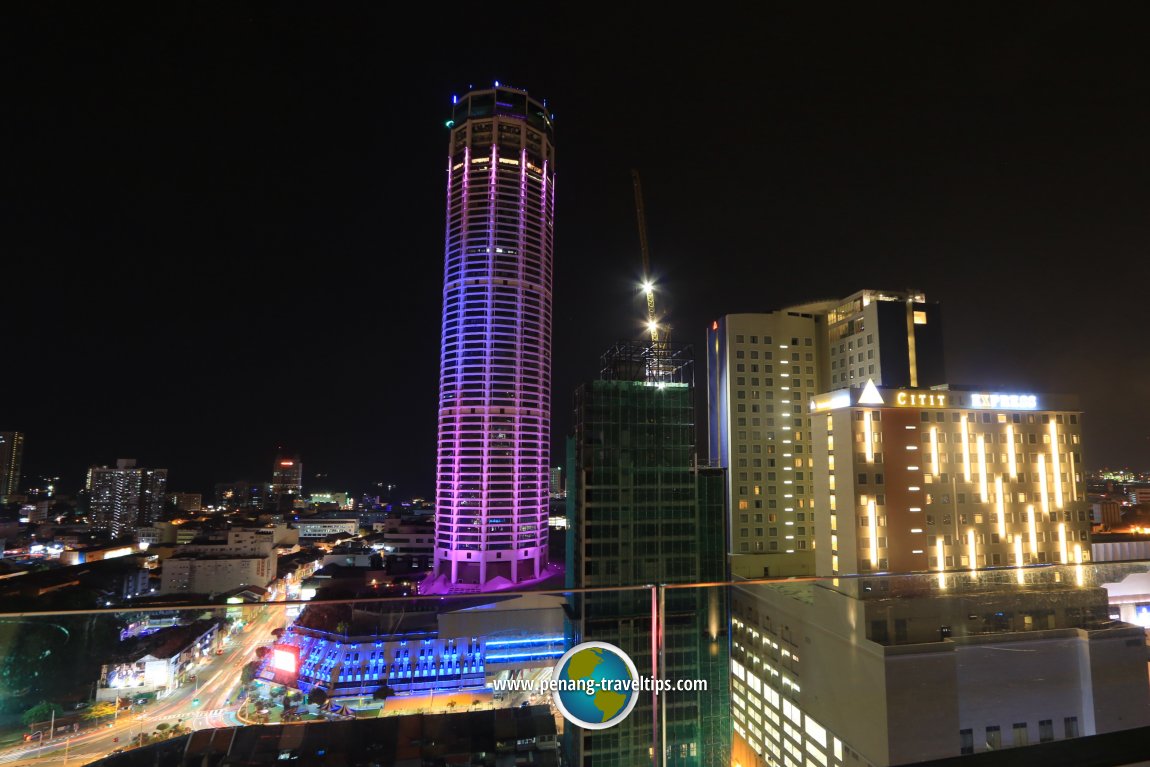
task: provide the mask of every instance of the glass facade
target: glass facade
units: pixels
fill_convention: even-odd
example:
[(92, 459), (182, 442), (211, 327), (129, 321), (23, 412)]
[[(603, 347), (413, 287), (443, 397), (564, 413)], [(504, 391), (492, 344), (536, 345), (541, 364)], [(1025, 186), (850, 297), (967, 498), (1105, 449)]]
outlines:
[[(1145, 615), (1150, 613), (1150, 561), (992, 569), (949, 574), (946, 592), (939, 592), (936, 573), (653, 585), (616, 588), (361, 600), (141, 607), (127, 604), (99, 610), (35, 612), (34, 605), (61, 601), (12, 599), (12, 612), (0, 615), (0, 691), (10, 713), (0, 754), (10, 762), (62, 760), (78, 766), (107, 758), (171, 766), (200, 759), (207, 749), (252, 761), (313, 760), (349, 753), (348, 763), (391, 763), (413, 758), (496, 765), (498, 757), (551, 765), (825, 765), (829, 767), (922, 765), (1000, 750), (1026, 748), (1016, 759), (1047, 764), (1130, 764), (1150, 757), (1150, 686), (1146, 674)], [(615, 725), (594, 731), (571, 723), (555, 703), (563, 656), (587, 640), (607, 641), (625, 651), (643, 682), (635, 708)]]
[[(568, 499), (568, 533), (572, 538), (567, 583), (580, 587), (684, 583), (725, 579), (725, 473), (697, 465), (693, 397), (688, 365), (678, 369), (678, 381), (661, 379), (672, 368), (661, 361), (650, 365), (637, 347), (616, 347), (604, 360), (605, 379), (582, 385), (575, 397), (572, 481)], [(727, 684), (726, 600), (723, 592), (694, 589), (668, 590), (658, 596), (657, 621), (651, 622), (652, 608), (645, 593), (595, 593), (593, 601), (575, 596), (569, 631), (573, 641), (607, 641), (629, 653), (639, 668), (677, 678), (706, 680), (708, 691), (666, 696), (643, 695), (626, 721), (608, 730), (565, 730), (564, 743), (575, 764), (622, 765), (649, 763), (654, 742), (666, 755), (666, 765), (729, 765), (729, 710), (716, 703), (724, 697)], [(700, 632), (700, 616), (705, 616), (705, 631)]]

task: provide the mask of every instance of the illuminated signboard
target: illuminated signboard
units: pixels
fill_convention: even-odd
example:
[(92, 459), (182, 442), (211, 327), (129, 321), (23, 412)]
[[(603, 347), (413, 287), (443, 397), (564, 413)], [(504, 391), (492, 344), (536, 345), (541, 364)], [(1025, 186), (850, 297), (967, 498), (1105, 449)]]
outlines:
[(850, 392), (846, 390), (842, 390), (834, 393), (820, 395), (810, 401), (810, 409), (811, 413), (827, 410), (849, 407), (851, 403)]
[(949, 394), (930, 391), (923, 392), (899, 390), (895, 397), (895, 405), (901, 407), (923, 407), (944, 408), (949, 406)]
[(970, 395), (970, 401), (969, 405), (971, 408), (990, 409), (1033, 410), (1038, 408), (1037, 396), (1030, 394), (975, 393)]
[(288, 674), (296, 674), (298, 667), (298, 659), (299, 651), (297, 647), (291, 646), (278, 646), (274, 648), (272, 658), (272, 665), (275, 670), (281, 672)]

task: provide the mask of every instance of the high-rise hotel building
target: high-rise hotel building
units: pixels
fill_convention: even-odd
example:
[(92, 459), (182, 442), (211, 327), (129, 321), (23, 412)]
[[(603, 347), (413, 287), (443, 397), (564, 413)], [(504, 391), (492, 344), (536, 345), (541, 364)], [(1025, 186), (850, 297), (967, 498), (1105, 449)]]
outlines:
[(1073, 397), (973, 389), (889, 387), (865, 383), (816, 396), (811, 404), (815, 505), (826, 512), (814, 535), (818, 580), (748, 584), (732, 589), (731, 683), (734, 762), (748, 767), (819, 764), (828, 767), (886, 767), (1125, 730), (1150, 724), (1150, 696), (1142, 628), (1111, 619), (1106, 588), (1123, 573), (1089, 567), (1089, 506), (1086, 501), (1081, 446), (1081, 414)]
[(1081, 416), (1074, 397), (978, 391), (879, 387), (869, 384), (819, 395), (812, 402), (816, 499), (826, 499), (828, 522), (817, 529), (817, 571), (822, 575), (964, 569), (1045, 563), (1070, 564), (1090, 560), (1091, 509), (1086, 497), (1081, 449)]
[(448, 128), (446, 243), (439, 408), (435, 569), (425, 589), (494, 589), (539, 577), (547, 564), (553, 232), (555, 165), (552, 118), (545, 105), (522, 90), (498, 86), (471, 92), (456, 100)]
[(811, 429), (808, 407), (811, 398), (820, 393), (873, 380), (876, 384), (929, 386), (944, 383), (940, 307), (917, 292), (862, 290), (842, 299), (815, 302), (766, 313), (728, 314), (714, 321), (708, 329), (708, 446), (710, 459), (727, 469), (732, 573), (744, 577), (813, 574), (815, 565), (813, 538), (826, 510), (815, 507)]

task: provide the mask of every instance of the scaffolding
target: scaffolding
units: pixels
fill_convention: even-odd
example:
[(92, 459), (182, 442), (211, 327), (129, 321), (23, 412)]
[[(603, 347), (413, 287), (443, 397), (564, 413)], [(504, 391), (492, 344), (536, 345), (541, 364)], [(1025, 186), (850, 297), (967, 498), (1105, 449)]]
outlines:
[(693, 386), (693, 351), (689, 345), (675, 347), (665, 342), (647, 343), (638, 343), (631, 341), (618, 341), (601, 356), (600, 380), (644, 381), (653, 384), (683, 384)]

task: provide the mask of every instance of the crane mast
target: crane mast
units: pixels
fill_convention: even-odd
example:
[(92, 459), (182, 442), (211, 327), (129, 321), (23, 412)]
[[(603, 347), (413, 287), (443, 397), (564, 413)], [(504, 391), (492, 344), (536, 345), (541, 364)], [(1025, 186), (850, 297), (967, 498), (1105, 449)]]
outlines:
[(651, 278), (650, 257), (645, 216), (645, 211), (640, 176), (638, 170), (632, 168), (631, 172), (633, 183), (641, 250), (643, 271), (643, 282), (642, 287), (645, 294), (647, 306), (647, 323), (653, 348), (660, 345), (660, 337), (656, 311), (654, 290)]

